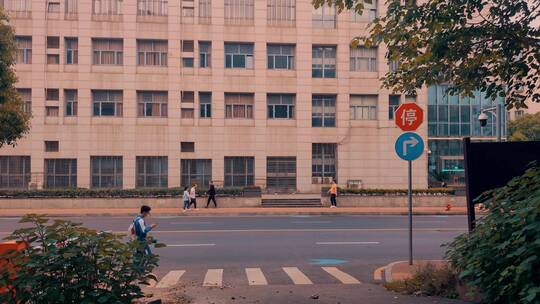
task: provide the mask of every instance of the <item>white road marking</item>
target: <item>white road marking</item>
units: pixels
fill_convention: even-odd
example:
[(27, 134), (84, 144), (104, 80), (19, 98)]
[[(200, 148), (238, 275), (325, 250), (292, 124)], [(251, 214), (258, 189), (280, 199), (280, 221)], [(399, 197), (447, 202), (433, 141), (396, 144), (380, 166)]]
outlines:
[(267, 280), (262, 271), (260, 268), (246, 268), (245, 270), (249, 285), (268, 285), (268, 284)]
[(157, 283), (155, 287), (158, 288), (167, 288), (173, 286), (177, 284), (181, 277), (185, 272), (185, 270), (173, 270), (168, 273)]
[(317, 245), (373, 245), (380, 244), (380, 242), (316, 242)]
[(166, 247), (207, 247), (214, 246), (217, 244), (167, 244)]
[(333, 223), (330, 221), (293, 221), (290, 223), (297, 224), (322, 224)]
[(209, 269), (206, 274), (204, 279), (203, 286), (208, 287), (221, 287), (222, 285), (223, 269)]
[(304, 274), (296, 267), (283, 267), (284, 272), (288, 275), (295, 285), (310, 285), (314, 283)]
[(322, 267), (322, 269), (340, 281), (341, 283), (346, 284), (359, 284), (361, 283), (357, 279), (350, 275), (342, 271), (335, 267)]

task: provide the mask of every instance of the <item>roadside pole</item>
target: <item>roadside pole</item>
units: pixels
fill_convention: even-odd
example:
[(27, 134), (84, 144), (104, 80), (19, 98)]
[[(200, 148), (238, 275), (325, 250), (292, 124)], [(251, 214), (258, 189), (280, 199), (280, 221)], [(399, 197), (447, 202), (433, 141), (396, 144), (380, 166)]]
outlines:
[[(407, 161), (408, 165), (408, 189), (407, 193), (408, 197), (409, 243), (409, 265), (413, 265), (413, 203), (412, 196), (413, 192), (412, 185), (412, 161), (417, 159), (423, 154), (424, 148), (424, 142), (421, 136), (413, 132), (407, 132), (400, 135), (397, 139), (395, 145), (396, 154), (402, 159)], [(404, 103), (397, 108), (395, 115), (395, 123), (402, 131), (414, 131), (423, 123), (423, 110), (415, 103)]]
[(413, 217), (412, 210), (412, 162), (410, 159), (408, 162), (408, 206), (409, 228), (409, 265), (413, 265), (413, 244), (412, 246), (413, 240), (413, 226), (412, 215)]

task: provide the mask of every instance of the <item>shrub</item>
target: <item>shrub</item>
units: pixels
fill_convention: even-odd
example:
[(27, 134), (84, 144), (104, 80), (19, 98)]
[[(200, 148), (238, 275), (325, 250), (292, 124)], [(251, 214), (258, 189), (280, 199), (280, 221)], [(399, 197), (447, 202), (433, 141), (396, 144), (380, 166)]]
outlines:
[[(408, 191), (407, 189), (362, 189), (342, 188), (338, 187), (338, 194), (345, 195), (357, 195), (372, 196), (387, 195), (400, 196), (407, 195)], [(413, 189), (413, 195), (454, 195), (456, 190), (449, 188), (431, 188), (429, 189)], [(320, 192), (326, 195), (330, 187), (322, 187)]]
[(426, 265), (418, 268), (409, 279), (385, 283), (385, 287), (390, 290), (401, 293), (428, 296), (437, 296), (449, 298), (458, 298), (458, 283), (457, 274), (447, 265), (441, 267), (437, 267), (431, 264)]
[(28, 215), (21, 220), (22, 223), (28, 223), (33, 226), (16, 230), (7, 239), (27, 242), (31, 246), (25, 251), (7, 253), (15, 266), (15, 270), (4, 269), (0, 274), (0, 286), (9, 288), (7, 292), (0, 294), (0, 303), (130, 303), (135, 299), (145, 296), (138, 285), (147, 283), (150, 278), (154, 278), (151, 272), (158, 262), (158, 256), (151, 254), (141, 261), (139, 252), (146, 244), (137, 241), (126, 243), (122, 242), (121, 236), (105, 232), (97, 232), (68, 221), (56, 220), (51, 224), (47, 224), (48, 220), (40, 216)]
[(488, 210), (487, 214), (478, 221), (476, 227), (471, 233), (462, 235), (449, 244), (447, 257), (460, 274), (460, 278), (466, 280), (467, 284), (481, 291), (486, 303), (521, 303), (525, 304), (540, 303), (540, 168), (538, 165), (527, 170), (523, 176), (512, 179), (506, 186), (487, 192), (475, 201), (483, 203)]
[[(18, 199), (29, 198), (149, 198), (182, 197), (183, 193), (183, 188), (158, 188), (154, 189), (150, 188), (130, 189), (98, 189), (76, 188), (70, 188), (66, 189), (52, 189), (30, 190), (0, 190), (0, 198), (14, 198)], [(243, 195), (243, 188), (218, 188), (217, 191), (218, 195), (229, 196), (239, 196)], [(197, 193), (200, 196), (204, 195), (206, 189), (198, 189)]]

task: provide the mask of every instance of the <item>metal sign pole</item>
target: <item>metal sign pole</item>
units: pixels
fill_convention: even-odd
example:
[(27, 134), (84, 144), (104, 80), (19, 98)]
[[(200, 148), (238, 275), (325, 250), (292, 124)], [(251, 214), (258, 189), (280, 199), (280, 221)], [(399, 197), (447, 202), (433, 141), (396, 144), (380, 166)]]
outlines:
[(409, 223), (409, 265), (413, 265), (413, 232), (412, 211), (412, 161), (408, 160), (408, 205), (409, 211), (408, 209)]

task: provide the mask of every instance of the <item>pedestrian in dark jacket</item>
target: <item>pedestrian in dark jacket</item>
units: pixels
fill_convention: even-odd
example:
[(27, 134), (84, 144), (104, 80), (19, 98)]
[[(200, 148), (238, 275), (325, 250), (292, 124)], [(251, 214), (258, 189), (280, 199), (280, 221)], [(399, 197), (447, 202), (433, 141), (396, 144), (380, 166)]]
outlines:
[(207, 190), (208, 198), (206, 208), (208, 208), (210, 204), (211, 200), (212, 201), (215, 207), (216, 208), (217, 208), (216, 197), (215, 199), (216, 194), (216, 190), (212, 180), (211, 182), (210, 180), (208, 192)]

